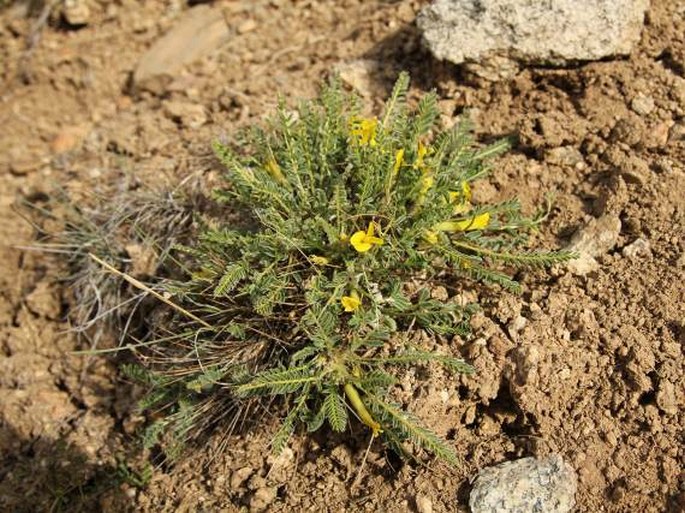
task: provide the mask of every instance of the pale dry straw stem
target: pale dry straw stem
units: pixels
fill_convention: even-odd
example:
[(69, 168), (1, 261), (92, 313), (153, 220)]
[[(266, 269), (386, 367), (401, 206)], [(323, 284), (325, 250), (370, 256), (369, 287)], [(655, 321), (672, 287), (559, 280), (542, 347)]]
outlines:
[(205, 327), (211, 330), (213, 330), (212, 326), (205, 321), (196, 316), (187, 310), (179, 306), (161, 294), (129, 275), (118, 270), (92, 253), (89, 253), (89, 257), (102, 266), (107, 270), (120, 277), (135, 287), (148, 293), (174, 309)]

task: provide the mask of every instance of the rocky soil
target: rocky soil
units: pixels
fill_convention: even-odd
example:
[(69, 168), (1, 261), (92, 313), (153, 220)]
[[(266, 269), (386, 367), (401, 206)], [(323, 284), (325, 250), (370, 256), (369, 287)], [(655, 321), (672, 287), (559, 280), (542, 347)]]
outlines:
[[(598, 512), (685, 511), (684, 436), (685, 420), (685, 308), (682, 301), (685, 279), (685, 5), (682, 1), (652, 0), (641, 39), (630, 56), (557, 68), (525, 66), (504, 81), (492, 82), (457, 66), (436, 61), (423, 48), (414, 20), (426, 1), (295, 0), (191, 2), (151, 0), (147, 2), (90, 0), (6, 5), (0, 12), (0, 214), (0, 298), (0, 511), (53, 511), (160, 512), (307, 511), (468, 512), (469, 479), (486, 466), (526, 456), (562, 455), (578, 475), (576, 510)], [(177, 182), (190, 176), (212, 179), (221, 168), (211, 155), (210, 142), (263, 119), (282, 93), (290, 104), (314, 94), (318, 83), (335, 70), (374, 107), (403, 68), (412, 72), (414, 92), (437, 89), (446, 124), (460, 114), (473, 117), (481, 141), (509, 135), (517, 140), (513, 150), (497, 162), (493, 174), (473, 189), (477, 202), (518, 196), (529, 213), (551, 192), (556, 196), (553, 212), (534, 239), (537, 245), (552, 248), (574, 244), (584, 255), (570, 267), (518, 273), (525, 292), (518, 297), (493, 289), (458, 289), (464, 299), (479, 299), (484, 309), (473, 320), (473, 336), (444, 341), (474, 364), (478, 374), (455, 379), (438, 372), (407, 373), (398, 394), (405, 405), (456, 447), (463, 460), (455, 469), (436, 462), (402, 462), (375, 443), (360, 474), (369, 438), (363, 430), (342, 436), (325, 433), (298, 436), (279, 458), (270, 457), (267, 446), (277, 421), (266, 419), (253, 431), (228, 435), (220, 427), (176, 466), (156, 466), (146, 487), (135, 486), (149, 455), (130, 454), (135, 429), (142, 421), (131, 401), (137, 391), (119, 375), (114, 358), (73, 355), (85, 343), (69, 331), (70, 293), (59, 280), (64, 268), (56, 260), (28, 249), (36, 234), (13, 206), (23, 200), (40, 202), (58, 186), (78, 193), (105, 184), (120, 191)], [(202, 17), (201, 47), (188, 58), (180, 41), (165, 38), (198, 35), (189, 19)]]

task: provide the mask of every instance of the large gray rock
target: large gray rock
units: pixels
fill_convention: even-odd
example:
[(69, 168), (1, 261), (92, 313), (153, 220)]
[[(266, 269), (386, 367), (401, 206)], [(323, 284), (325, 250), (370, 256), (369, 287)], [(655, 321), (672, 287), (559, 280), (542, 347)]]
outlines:
[(516, 71), (517, 63), (561, 65), (569, 61), (600, 59), (609, 56), (628, 54), (639, 39), (649, 0), (549, 0), (436, 0), (421, 11), (417, 19), (425, 44), (437, 58), (455, 63), (475, 63), (474, 71), (491, 79), (507, 77)]
[(136, 88), (148, 90), (154, 93), (161, 93), (183, 67), (210, 54), (228, 41), (230, 34), (224, 15), (220, 10), (206, 5), (200, 5), (190, 9), (181, 16), (167, 33), (155, 42), (152, 46), (141, 58), (133, 74), (133, 83)]
[(577, 488), (577, 478), (573, 468), (558, 455), (554, 454), (542, 459), (525, 458), (482, 469), (477, 476), (470, 494), (469, 503), (472, 513), (567, 513), (575, 506), (575, 495)]

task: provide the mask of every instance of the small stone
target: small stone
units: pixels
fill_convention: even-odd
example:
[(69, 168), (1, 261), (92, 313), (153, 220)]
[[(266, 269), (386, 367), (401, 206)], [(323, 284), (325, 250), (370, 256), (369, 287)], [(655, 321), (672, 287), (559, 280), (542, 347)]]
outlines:
[(475, 422), (477, 410), (475, 405), (470, 405), (466, 410), (464, 417), (464, 424), (466, 425), (470, 425), (474, 423)]
[(642, 93), (638, 93), (631, 101), (631, 109), (635, 112), (640, 115), (645, 116), (649, 115), (655, 108), (655, 104), (654, 100), (651, 96), (647, 96)]
[(233, 472), (232, 472), (229, 483), (231, 490), (237, 490), (243, 486), (253, 473), (253, 469), (249, 467), (243, 467)]
[(257, 22), (253, 19), (248, 19), (244, 21), (237, 27), (237, 32), (240, 34), (244, 34), (252, 31), (256, 29), (257, 27)]
[(676, 142), (685, 140), (685, 119), (682, 119), (672, 125), (669, 130), (668, 137), (668, 142)]
[(185, 127), (193, 129), (197, 128), (203, 125), (207, 122), (207, 117), (203, 105), (179, 101), (169, 101), (164, 104), (164, 110), (166, 115), (175, 122), (179, 122)]
[(131, 97), (127, 95), (123, 95), (118, 97), (115, 102), (117, 111), (124, 111), (129, 109), (133, 106), (133, 101)]
[(130, 259), (128, 271), (130, 275), (136, 278), (152, 277), (157, 269), (159, 257), (153, 248), (149, 245), (145, 245), (132, 243), (125, 246), (125, 249)]
[(501, 427), (499, 423), (489, 415), (482, 416), (482, 418), (478, 426), (477, 433), (479, 436), (488, 437), (492, 436), (501, 431)]
[(577, 488), (577, 477), (572, 467), (562, 459), (561, 455), (553, 454), (542, 459), (525, 458), (482, 469), (477, 475), (469, 499), (469, 504), (472, 513), (518, 513), (527, 512), (566, 513), (572, 510), (575, 505), (575, 495)]
[(636, 146), (642, 142), (645, 135), (646, 128), (644, 123), (639, 117), (632, 115), (631, 117), (618, 119), (609, 135), (609, 140), (614, 143), (624, 143), (632, 147)]
[(450, 394), (449, 393), (446, 389), (442, 389), (439, 393), (441, 401), (444, 403), (442, 404), (447, 404), (450, 398)]
[(674, 124), (672, 120), (667, 120), (655, 124), (649, 127), (645, 131), (642, 143), (645, 148), (660, 148), (666, 145), (669, 141), (669, 137), (670, 131)]
[(674, 415), (679, 411), (678, 404), (678, 400), (676, 396), (676, 390), (674, 384), (667, 380), (662, 379), (659, 384), (657, 393), (656, 394), (656, 404), (663, 412), (670, 415)]
[(105, 9), (105, 18), (108, 20), (113, 20), (117, 19), (119, 12), (119, 10), (118, 6), (112, 3), (108, 3)]
[(428, 496), (421, 494), (417, 494), (415, 501), (416, 503), (416, 508), (418, 513), (433, 513), (433, 505), (432, 500)]
[(524, 317), (519, 315), (512, 320), (507, 326), (507, 330), (512, 340), (517, 340), (519, 334), (525, 327), (527, 323), (527, 319)]
[(89, 23), (91, 14), (90, 9), (86, 0), (64, 0), (62, 12), (64, 18), (67, 23), (74, 27), (86, 26)]
[(154, 43), (152, 47), (142, 56), (133, 74), (133, 81), (135, 88), (144, 89), (156, 94), (162, 94), (166, 87), (181, 70), (185, 66), (212, 53), (228, 41), (230, 34), (223, 13), (218, 9), (213, 8), (208, 5), (199, 5), (190, 9), (180, 17), (172, 29)]
[(622, 255), (626, 258), (630, 259), (634, 259), (641, 256), (647, 256), (650, 252), (650, 243), (646, 239), (638, 238), (633, 242), (626, 246), (622, 250)]
[(613, 169), (623, 177), (626, 182), (641, 185), (647, 184), (651, 177), (651, 171), (647, 162), (634, 154), (628, 153), (622, 150), (618, 146), (614, 146), (607, 149), (604, 153), (602, 157), (604, 161), (611, 165)]
[(529, 306), (530, 313), (530, 317), (534, 320), (539, 320), (544, 317), (544, 312), (541, 306), (537, 303), (531, 303)]
[(372, 96), (375, 90), (374, 75), (378, 74), (381, 68), (379, 61), (364, 59), (360, 59), (352, 61), (341, 63), (335, 66), (335, 69), (343, 82), (344, 82), (364, 97)]
[(579, 150), (572, 146), (564, 146), (550, 149), (545, 152), (545, 161), (551, 164), (562, 166), (567, 166), (574, 167), (580, 164), (584, 164), (583, 156)]
[(271, 455), (267, 458), (267, 462), (270, 467), (268, 473), (268, 478), (271, 483), (278, 483), (287, 482), (294, 465), (295, 457), (295, 453), (291, 448), (286, 446), (282, 449), (278, 455)]
[(33, 172), (39, 169), (41, 165), (41, 161), (37, 159), (29, 157), (19, 157), (21, 158), (13, 159), (10, 163), (10, 172), (17, 176), (23, 176)]
[(446, 302), (449, 298), (449, 294), (447, 290), (444, 286), (435, 286), (431, 291), (431, 298), (442, 302)]
[(53, 139), (50, 144), (52, 152), (56, 154), (61, 154), (72, 150), (78, 146), (84, 138), (88, 131), (88, 127), (84, 126), (71, 126), (69, 127), (64, 127)]
[(669, 158), (665, 157), (659, 157), (654, 164), (654, 168), (656, 172), (662, 173), (669, 174), (674, 172), (674, 168), (673, 163)]
[(611, 215), (606, 215), (596, 219), (593, 219), (584, 227), (575, 233), (567, 249), (579, 254), (578, 258), (568, 262), (567, 268), (573, 273), (581, 276), (598, 269), (599, 265), (595, 258), (604, 254), (611, 250), (616, 244), (620, 235), (621, 225), (621, 221), (617, 216)]
[(263, 487), (256, 490), (250, 500), (250, 505), (251, 511), (263, 511), (267, 508), (273, 503), (277, 496), (277, 487)]
[(651, 177), (651, 172), (648, 163), (640, 158), (635, 156), (631, 156), (625, 159), (621, 166), (620, 171), (624, 179), (629, 183), (634, 183), (642, 186), (646, 184)]

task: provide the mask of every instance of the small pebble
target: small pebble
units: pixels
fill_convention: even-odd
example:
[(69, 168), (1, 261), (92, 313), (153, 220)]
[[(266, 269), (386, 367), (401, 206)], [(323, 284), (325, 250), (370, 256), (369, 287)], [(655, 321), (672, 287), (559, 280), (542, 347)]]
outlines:
[(89, 22), (91, 13), (88, 4), (85, 0), (64, 0), (63, 9), (63, 15), (66, 22), (70, 25), (76, 27), (87, 25)]
[(263, 511), (267, 508), (273, 503), (277, 496), (277, 487), (263, 487), (256, 490), (254, 494), (250, 500), (250, 507), (252, 511)]
[(631, 109), (635, 112), (640, 115), (645, 116), (649, 115), (655, 108), (655, 104), (654, 100), (651, 96), (647, 96), (642, 93), (638, 93), (631, 101)]
[(256, 29), (257, 27), (257, 22), (253, 19), (248, 19), (243, 22), (237, 27), (237, 32), (240, 34), (244, 34), (252, 31)]
[(185, 127), (193, 129), (201, 126), (207, 122), (207, 117), (203, 105), (178, 101), (170, 101), (164, 104), (164, 109), (167, 116), (174, 121), (180, 122)]
[(648, 255), (650, 251), (650, 246), (649, 241), (639, 238), (633, 242), (626, 246), (622, 250), (622, 255), (626, 258), (633, 259), (642, 256)]
[(433, 506), (432, 501), (429, 497), (422, 494), (417, 494), (416, 499), (416, 506), (418, 513), (433, 513)]
[(231, 475), (229, 484), (231, 490), (236, 490), (242, 487), (244, 484), (253, 473), (253, 469), (249, 467), (244, 467), (234, 471)]

